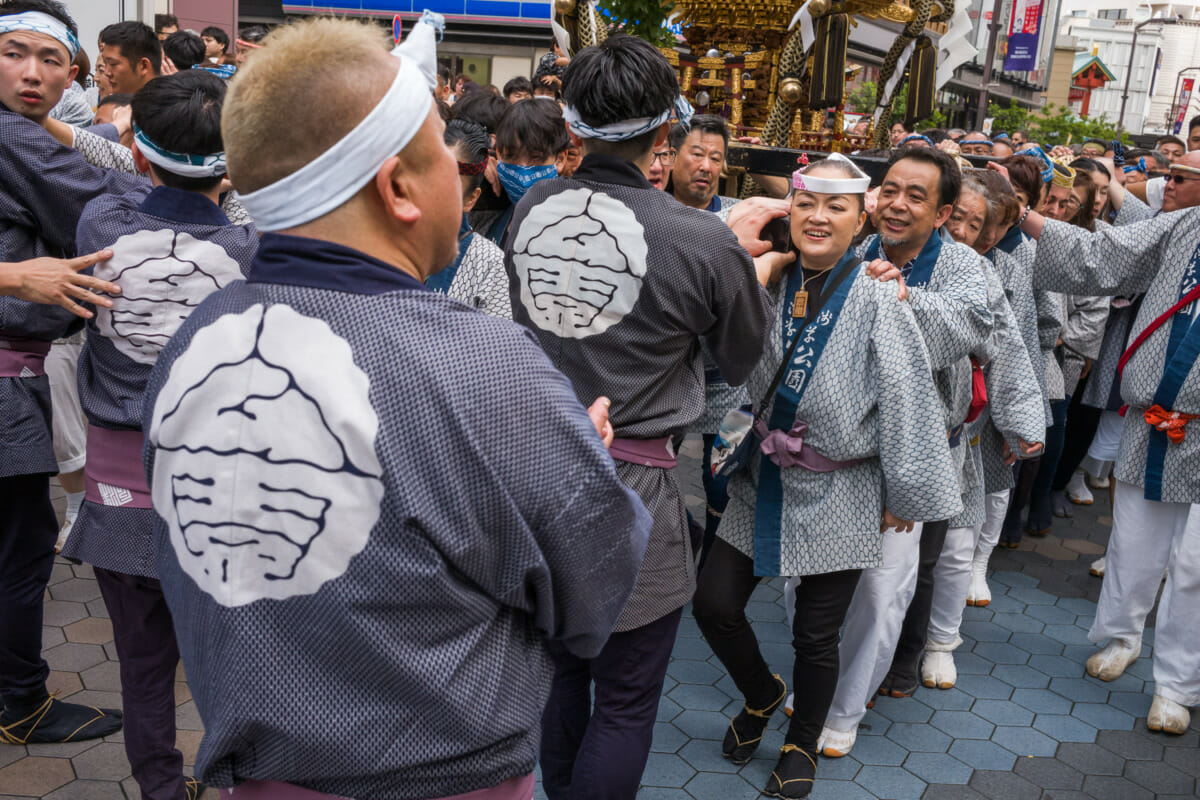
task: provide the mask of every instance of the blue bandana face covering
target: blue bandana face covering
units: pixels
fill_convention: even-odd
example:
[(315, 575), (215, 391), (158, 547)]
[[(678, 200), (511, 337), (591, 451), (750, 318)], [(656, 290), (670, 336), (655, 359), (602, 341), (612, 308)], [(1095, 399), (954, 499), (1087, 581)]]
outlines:
[(554, 164), (538, 166), (520, 166), (498, 161), (497, 168), (498, 175), (507, 195), (514, 204), (518, 203), (529, 188), (539, 181), (557, 177), (557, 170)]

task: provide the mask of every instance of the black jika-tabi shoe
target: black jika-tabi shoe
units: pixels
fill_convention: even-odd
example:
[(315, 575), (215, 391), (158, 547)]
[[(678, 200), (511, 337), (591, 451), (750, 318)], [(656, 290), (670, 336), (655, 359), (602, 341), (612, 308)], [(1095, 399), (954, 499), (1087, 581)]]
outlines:
[(748, 762), (761, 741), (764, 732), (774, 711), (783, 703), (787, 693), (786, 684), (778, 674), (772, 675), (780, 691), (776, 700), (764, 709), (752, 709), (746, 705), (732, 721), (723, 741), (722, 750), (723, 756), (731, 760), (734, 764), (741, 765)]
[(816, 756), (796, 745), (786, 744), (781, 748), (779, 760), (767, 784), (762, 793), (768, 796), (790, 800), (800, 800), (809, 797), (813, 787), (817, 770)]
[(197, 779), (193, 777), (185, 780), (185, 793), (181, 800), (198, 800), (204, 793), (207, 787)]
[(122, 726), (122, 711), (68, 703), (57, 700), (55, 695), (51, 695), (34, 705), (24, 709), (9, 704), (0, 714), (0, 742), (17, 745), (44, 743), (64, 743), (99, 738), (118, 732)]

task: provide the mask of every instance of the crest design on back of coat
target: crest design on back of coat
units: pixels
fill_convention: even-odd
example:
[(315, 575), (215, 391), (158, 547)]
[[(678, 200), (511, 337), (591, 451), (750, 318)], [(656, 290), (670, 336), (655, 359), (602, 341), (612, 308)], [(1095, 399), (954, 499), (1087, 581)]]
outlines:
[(636, 305), (647, 266), (647, 246), (642, 225), (625, 205), (605, 194), (585, 189), (572, 189), (551, 196), (528, 212), (513, 243), (512, 258), (521, 287), (521, 302), (535, 325), (562, 338), (582, 339), (603, 332), (622, 320)]
[(327, 581), (339, 578), (366, 544), (379, 515), (383, 494), (382, 469), (374, 449), (379, 419), (369, 400), (369, 378), (354, 362), (351, 346), (323, 321), (304, 316), (287, 306), (254, 306), (239, 314), (227, 315), (200, 331), (175, 362), (155, 404), (149, 439), (157, 450), (152, 495), (155, 508), (168, 524), (172, 546), (183, 570), (222, 606), (238, 606), (266, 598), (280, 599), (316, 593)]
[(96, 322), (101, 332), (123, 355), (140, 364), (152, 365), (162, 349), (186, 318), (208, 295), (243, 276), (239, 264), (216, 243), (196, 239), (185, 232), (164, 229), (140, 231), (123, 236), (112, 245), (114, 258), (96, 265), (94, 276), (121, 285), (122, 293), (112, 297), (113, 308), (96, 307)]

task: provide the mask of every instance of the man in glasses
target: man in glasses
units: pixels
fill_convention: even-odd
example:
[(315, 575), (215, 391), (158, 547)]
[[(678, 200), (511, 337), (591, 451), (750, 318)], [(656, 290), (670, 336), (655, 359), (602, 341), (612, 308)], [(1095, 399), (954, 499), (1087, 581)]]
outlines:
[(676, 152), (668, 146), (664, 147), (655, 151), (647, 173), (647, 177), (652, 186), (659, 190), (665, 190), (676, 158)]

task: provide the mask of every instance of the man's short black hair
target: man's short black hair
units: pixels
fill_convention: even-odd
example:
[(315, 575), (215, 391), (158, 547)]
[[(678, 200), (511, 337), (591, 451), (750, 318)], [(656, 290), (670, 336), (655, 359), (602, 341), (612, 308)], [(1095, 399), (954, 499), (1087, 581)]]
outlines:
[(1176, 144), (1186, 151), (1187, 147), (1186, 143), (1178, 137), (1173, 135), (1165, 135), (1157, 138), (1154, 143), (1154, 148), (1155, 150), (1159, 149), (1162, 144), (1167, 143)]
[[(477, 163), (488, 159), (490, 143), (488, 134), (482, 126), (467, 120), (459, 119), (450, 121), (446, 126), (444, 134), (444, 143), (456, 152), (456, 157), (461, 156), (465, 163)], [(469, 184), (469, 192), (481, 187), (484, 176), (482, 172), (471, 177)]]
[[(220, 125), (221, 112), (226, 90), (225, 81), (204, 70), (186, 70), (173, 75), (158, 77), (147, 83), (134, 97), (132, 103), (132, 122), (152, 141), (161, 148), (175, 153), (191, 155), (208, 155), (224, 151)], [(209, 191), (220, 182), (221, 178), (182, 177), (151, 166), (164, 185), (188, 191)]]
[(930, 139), (935, 145), (949, 138), (945, 129), (937, 128), (933, 128), (922, 131), (921, 134)]
[(155, 33), (150, 27), (139, 21), (131, 20), (112, 24), (101, 30), (99, 39), (106, 46), (117, 46), (122, 57), (134, 67), (143, 58), (148, 59), (155, 74), (159, 73), (161, 69), (162, 46)]
[(62, 22), (74, 36), (78, 36), (78, 28), (76, 23), (62, 3), (57, 0), (0, 0), (0, 16), (8, 16), (30, 11), (42, 12)]
[(504, 98), (508, 99), (513, 93), (522, 92), (532, 95), (533, 87), (529, 79), (523, 76), (518, 76), (511, 79), (505, 83), (502, 92)]
[(561, 111), (557, 104), (543, 99), (529, 98), (510, 105), (502, 117), (496, 130), (495, 147), (500, 159), (507, 160), (523, 157), (535, 161), (543, 161), (557, 157), (570, 143)]
[(134, 95), (126, 93), (112, 93), (99, 100), (97, 106), (97, 110), (101, 107), (108, 105), (119, 107), (123, 107), (130, 106)]
[(495, 133), (504, 114), (509, 110), (510, 106), (504, 99), (488, 92), (474, 92), (459, 99), (452, 107), (452, 118), (457, 119), (464, 119), (472, 121), (482, 126), (490, 133)]
[(933, 165), (939, 170), (940, 175), (938, 183), (938, 207), (957, 203), (962, 181), (961, 172), (958, 165), (949, 154), (939, 149), (923, 147), (910, 147), (897, 150), (889, 165), (889, 169), (902, 160), (910, 160)]
[(228, 35), (222, 28), (215, 26), (211, 26), (204, 28), (201, 32), (201, 37), (207, 36), (213, 38), (217, 43), (221, 45), (223, 52), (227, 52), (229, 47), (230, 40)]
[(169, 35), (162, 45), (163, 55), (171, 61), (179, 71), (187, 70), (204, 61), (206, 49), (204, 43), (199, 36), (187, 31), (178, 31)]
[(178, 19), (174, 14), (155, 14), (155, 28), (156, 32), (161, 32), (166, 28), (173, 27), (178, 29), (179, 25)]
[[(616, 34), (598, 45), (584, 48), (572, 59), (563, 76), (562, 94), (567, 104), (575, 109), (584, 123), (595, 128), (629, 120), (657, 116), (673, 106), (679, 92), (677, 75), (660, 51), (644, 40), (624, 34)], [(656, 131), (617, 144), (629, 152), (648, 153), (654, 143)], [(590, 148), (595, 149), (595, 140), (588, 140)]]
[(702, 134), (713, 134), (721, 136), (727, 148), (730, 135), (728, 126), (723, 118), (714, 114), (694, 115), (687, 126), (678, 123), (672, 126), (668, 139), (669, 145), (672, 149), (679, 150), (683, 143), (692, 132), (698, 131)]
[(1200, 113), (1191, 119), (1189, 123), (1189, 133), (1196, 128), (1200, 126)]

